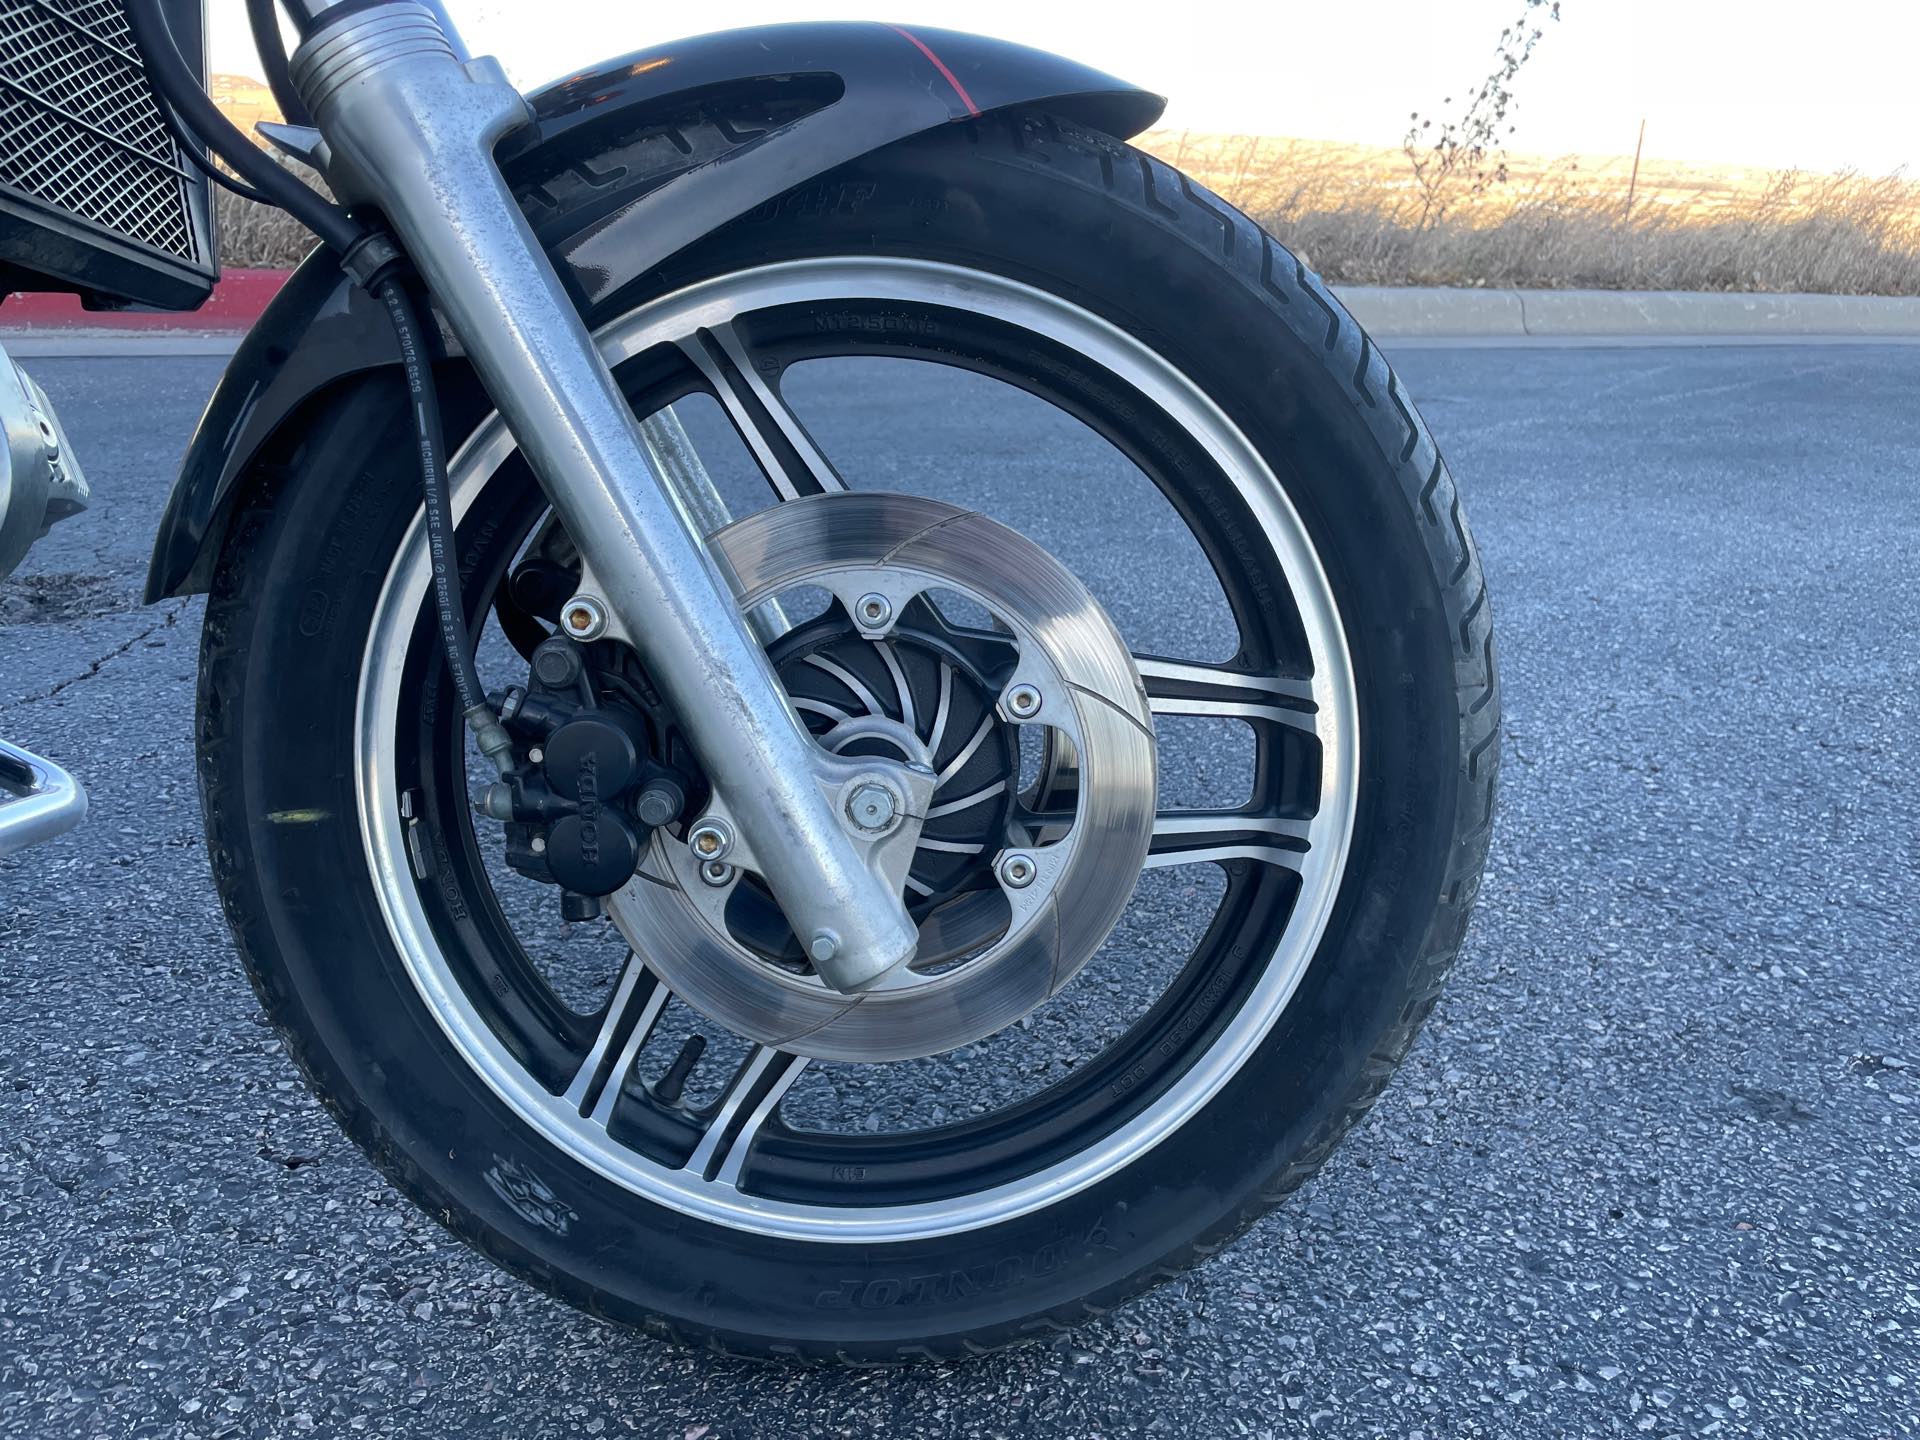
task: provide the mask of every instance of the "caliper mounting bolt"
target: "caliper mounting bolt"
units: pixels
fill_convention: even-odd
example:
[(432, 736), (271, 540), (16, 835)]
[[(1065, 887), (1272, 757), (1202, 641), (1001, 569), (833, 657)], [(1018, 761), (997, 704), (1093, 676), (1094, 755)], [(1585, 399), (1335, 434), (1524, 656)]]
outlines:
[(724, 860), (733, 848), (734, 840), (730, 828), (723, 822), (715, 818), (708, 818), (695, 825), (689, 832), (688, 843), (695, 856), (703, 862)]
[(594, 596), (581, 594), (575, 596), (563, 606), (561, 619), (563, 631), (570, 639), (581, 642), (589, 642), (600, 638), (605, 634), (608, 624), (608, 616), (604, 604)]
[(660, 777), (649, 782), (634, 801), (635, 816), (645, 825), (656, 828), (670, 823), (679, 816), (685, 804), (685, 794), (680, 785), (668, 778)]

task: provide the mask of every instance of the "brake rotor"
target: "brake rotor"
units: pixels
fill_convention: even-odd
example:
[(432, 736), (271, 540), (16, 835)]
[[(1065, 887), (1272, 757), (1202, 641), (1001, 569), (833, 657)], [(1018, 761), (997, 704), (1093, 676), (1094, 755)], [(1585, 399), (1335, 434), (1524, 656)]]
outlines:
[[(922, 762), (941, 776), (916, 839), (904, 897), (922, 935), (913, 968), (921, 974), (971, 953), (994, 938), (999, 886), (992, 865), (1006, 842), (1019, 784), (1019, 726), (995, 713), (1004, 678), (1016, 666), (1018, 653), (1010, 635), (966, 630), (921, 596), (910, 603), (878, 644), (839, 606), (779, 638), (768, 651), (786, 691), (818, 743), (840, 754)], [(728, 907), (729, 929), (749, 948), (789, 966), (805, 967), (807, 958), (770, 894), (749, 874)]]
[[(1034, 543), (982, 515), (919, 496), (841, 493), (788, 502), (735, 522), (710, 540), (746, 611), (803, 586), (825, 588), (835, 599), (827, 614), (776, 641), (770, 653), (795, 705), (819, 743), (844, 753), (884, 755), (930, 765), (940, 779), (923, 814), (910, 817), (916, 849), (903, 894), (922, 936), (916, 960), (867, 993), (849, 997), (820, 982), (755, 876), (703, 867), (680, 837), (657, 830), (638, 877), (610, 901), (610, 914), (632, 948), (677, 996), (725, 1026), (761, 1043), (821, 1059), (879, 1062), (935, 1054), (993, 1035), (1059, 992), (1095, 953), (1122, 914), (1147, 855), (1155, 815), (1156, 771), (1151, 712), (1130, 654), (1104, 611), (1071, 572)], [(1022, 733), (1042, 760), (1033, 782), (1021, 786)], [(993, 623), (968, 627), (947, 614), (954, 596)]]

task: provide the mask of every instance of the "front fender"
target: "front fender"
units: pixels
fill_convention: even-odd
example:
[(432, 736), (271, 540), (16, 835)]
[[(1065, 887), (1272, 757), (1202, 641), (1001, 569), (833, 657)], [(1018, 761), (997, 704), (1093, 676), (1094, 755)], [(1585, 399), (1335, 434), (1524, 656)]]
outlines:
[[(537, 226), (563, 282), (587, 316), (616, 308), (624, 291), (683, 248), (796, 186), (887, 145), (942, 125), (1013, 107), (1040, 107), (1126, 140), (1159, 117), (1161, 98), (1068, 60), (1029, 48), (976, 36), (871, 23), (808, 23), (730, 31), (640, 52), (561, 80), (529, 96), (537, 123), (508, 140), (500, 159), (510, 175), (536, 175), (589, 152), (597, 135), (671, 116), (695, 98), (798, 79), (836, 81), (838, 97), (602, 213), (582, 212), (562, 235)], [(297, 270), (235, 354), (188, 447), (156, 541), (145, 594), (148, 602), (208, 590), (238, 483), (303, 406), (351, 375), (398, 365), (398, 351), (383, 310), (345, 277), (329, 254), (317, 251)], [(442, 336), (448, 355), (458, 355), (456, 342)]]

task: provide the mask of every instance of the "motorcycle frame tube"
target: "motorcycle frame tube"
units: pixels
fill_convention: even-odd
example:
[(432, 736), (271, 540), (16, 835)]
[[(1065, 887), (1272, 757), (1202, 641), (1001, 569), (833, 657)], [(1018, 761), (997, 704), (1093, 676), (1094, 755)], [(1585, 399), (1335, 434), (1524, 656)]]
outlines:
[(629, 406), (500, 172), (493, 153), (500, 140), (532, 119), (526, 103), (489, 60), (461, 64), (431, 12), (410, 0), (330, 8), (309, 28), (291, 60), (291, 75), (332, 152), (329, 180), (348, 202), (373, 202), (385, 214), (511, 429), (610, 609), (685, 724), (716, 796), (801, 941), (832, 937), (816, 968), (833, 988), (857, 994), (912, 958), (919, 938), (897, 890), (891, 890), (840, 817), (840, 789), (887, 762), (842, 760), (816, 746), (786, 701), (781, 685), (721, 574), (646, 457)]

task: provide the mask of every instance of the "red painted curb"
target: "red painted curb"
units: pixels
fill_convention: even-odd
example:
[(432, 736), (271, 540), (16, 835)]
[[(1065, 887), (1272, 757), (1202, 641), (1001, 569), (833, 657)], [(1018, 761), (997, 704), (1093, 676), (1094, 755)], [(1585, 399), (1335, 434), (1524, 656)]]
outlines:
[(15, 294), (0, 301), (0, 329), (24, 332), (83, 330), (93, 331), (168, 332), (244, 331), (254, 324), (292, 272), (274, 269), (232, 269), (224, 271), (205, 305), (191, 312), (128, 311), (91, 311), (83, 309), (77, 296), (69, 294)]

